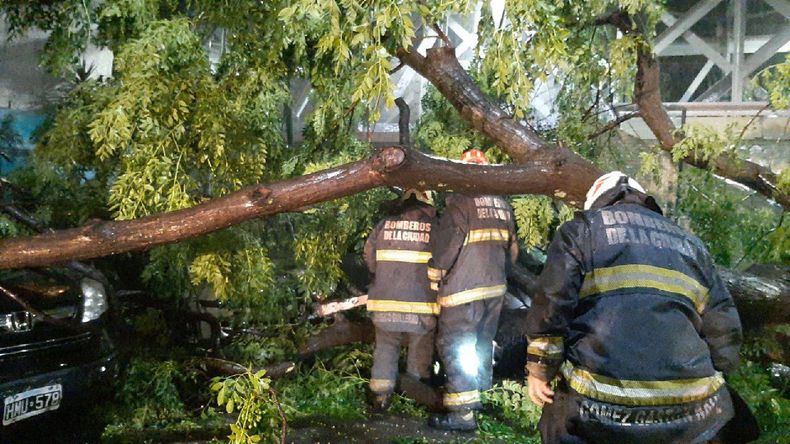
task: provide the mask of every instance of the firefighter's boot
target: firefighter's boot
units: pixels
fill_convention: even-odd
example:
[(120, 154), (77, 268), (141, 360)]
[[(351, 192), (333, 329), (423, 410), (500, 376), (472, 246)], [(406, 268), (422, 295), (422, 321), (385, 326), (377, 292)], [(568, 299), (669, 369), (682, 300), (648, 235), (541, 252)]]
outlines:
[(473, 410), (464, 410), (440, 414), (436, 414), (431, 416), (428, 423), (431, 427), (443, 430), (457, 431), (466, 432), (475, 430), (477, 426)]
[(391, 393), (383, 393), (379, 394), (372, 392), (368, 392), (368, 403), (370, 407), (370, 411), (373, 413), (382, 413), (386, 411), (389, 407), (391, 403)]

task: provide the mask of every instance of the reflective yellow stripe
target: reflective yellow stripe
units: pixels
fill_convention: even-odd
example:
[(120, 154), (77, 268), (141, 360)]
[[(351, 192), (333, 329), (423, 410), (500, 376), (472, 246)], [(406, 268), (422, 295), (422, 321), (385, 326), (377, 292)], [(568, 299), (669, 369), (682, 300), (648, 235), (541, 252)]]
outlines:
[(445, 270), (439, 269), (438, 268), (428, 267), (427, 271), (428, 279), (432, 281), (440, 281), (444, 276), (446, 272)]
[(475, 301), (501, 296), (506, 292), (506, 285), (496, 285), (498, 286), (482, 287), (463, 291), (437, 298), (437, 301), (441, 307), (451, 307)]
[(595, 269), (586, 276), (580, 292), (580, 297), (584, 297), (615, 290), (641, 287), (646, 288), (652, 288), (681, 295), (689, 299), (700, 313), (704, 310), (709, 294), (709, 290), (694, 279), (680, 272), (663, 268), (647, 265), (634, 264)]
[(376, 260), (379, 261), (399, 262), (414, 263), (427, 263), (432, 256), (431, 252), (408, 250), (376, 250)]
[(369, 300), (367, 302), (367, 307), (368, 311), (390, 312), (396, 312), (422, 314), (429, 314), (438, 315), (440, 312), (440, 307), (437, 303), (421, 302), (415, 302), (391, 300)]
[(509, 232), (505, 229), (478, 229), (476, 230), (471, 230), (467, 235), (465, 239), (464, 245), (471, 243), (491, 241), (507, 241), (509, 238)]
[(383, 379), (377, 379), (371, 378), (369, 383), (370, 391), (381, 393), (382, 392), (389, 392), (395, 389), (395, 380)]
[(536, 338), (531, 338), (528, 345), (527, 353), (530, 354), (543, 357), (556, 358), (561, 357), (564, 351), (563, 344), (563, 337), (538, 337)]
[(725, 383), (722, 374), (718, 372), (709, 377), (660, 381), (620, 380), (597, 374), (578, 368), (574, 368), (567, 363), (563, 368), (563, 372), (571, 387), (582, 395), (602, 401), (635, 406), (680, 404), (704, 399), (710, 396)]
[(480, 402), (480, 392), (477, 390), (473, 390), (471, 391), (462, 392), (456, 393), (448, 393), (444, 395), (443, 402), (445, 406), (457, 406), (471, 404), (475, 403)]

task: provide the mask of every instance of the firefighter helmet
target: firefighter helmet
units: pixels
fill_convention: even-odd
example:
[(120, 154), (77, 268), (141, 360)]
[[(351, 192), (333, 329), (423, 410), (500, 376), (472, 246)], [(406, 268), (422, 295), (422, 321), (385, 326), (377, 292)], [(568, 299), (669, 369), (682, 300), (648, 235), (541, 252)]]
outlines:
[(622, 184), (641, 192), (646, 193), (642, 186), (635, 180), (620, 171), (613, 171), (599, 177), (593, 184), (588, 191), (586, 195), (586, 200), (584, 206), (584, 210), (589, 210), (598, 198), (606, 192)]
[(419, 190), (412, 188), (408, 188), (403, 194), (400, 198), (404, 201), (408, 199), (413, 196), (417, 200), (430, 205), (434, 205), (434, 192), (430, 190)]
[(472, 149), (465, 151), (462, 155), (460, 159), (462, 162), (469, 163), (484, 164), (488, 164), (488, 161), (483, 151), (476, 149)]

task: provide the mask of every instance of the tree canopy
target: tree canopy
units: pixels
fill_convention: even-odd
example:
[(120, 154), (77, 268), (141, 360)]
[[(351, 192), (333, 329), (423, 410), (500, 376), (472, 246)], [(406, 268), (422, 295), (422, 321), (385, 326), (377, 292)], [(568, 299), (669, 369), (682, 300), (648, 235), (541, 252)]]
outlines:
[[(720, 264), (733, 267), (743, 262), (790, 263), (790, 223), (783, 216), (790, 203), (790, 168), (777, 172), (743, 159), (735, 148), (741, 142), (691, 128), (675, 129), (661, 102), (658, 65), (650, 47), (664, 2), (656, 0), (508, 0), (500, 17), (483, 1), (474, 58), (468, 69), (461, 66), (441, 25), (449, 15), (470, 13), (479, 3), (470, 1), (324, 0), (110, 0), (99, 2), (41, 0), (2, 3), (12, 37), (36, 26), (50, 32), (41, 61), (52, 73), (70, 81), (66, 94), (52, 106), (29, 165), (8, 178), (7, 200), (53, 229), (81, 227), (64, 233), (72, 240), (87, 239), (84, 251), (91, 251), (91, 233), (102, 232), (108, 247), (82, 259), (158, 246), (143, 254), (124, 257), (137, 264), (146, 290), (168, 301), (194, 300), (206, 289), (239, 311), (238, 323), (249, 321), (275, 328), (298, 323), (311, 302), (353, 292), (354, 283), (343, 273), (344, 258), (359, 253), (364, 239), (379, 216), (380, 204), (396, 196), (388, 185), (462, 189), (461, 177), (477, 187), (511, 193), (523, 248), (541, 253), (556, 227), (580, 205), (588, 187), (601, 171), (620, 167), (644, 178), (657, 173), (661, 151), (670, 151), (673, 161), (697, 166), (681, 173), (677, 204), (668, 209), (705, 239)], [(408, 159), (423, 159), (416, 169), (375, 166), (378, 153), (358, 130), (379, 120), (381, 108), (394, 106), (393, 72), (409, 67), (431, 82), (414, 135), (416, 151), (403, 151)], [(624, 150), (610, 123), (613, 105), (632, 102), (659, 142), (639, 150)], [(491, 158), (523, 176), (510, 182), (480, 167), (456, 165), (423, 156), (418, 151), (453, 159), (470, 147), (485, 149)], [(0, 235), (16, 238), (0, 242), (0, 257), (11, 259), (34, 243), (35, 230), (9, 215), (0, 215)], [(115, 56), (111, 78), (76, 77), (83, 67), (80, 56), (90, 45), (110, 48)], [(273, 362), (287, 353), (284, 343), (304, 337), (307, 331), (288, 327), (289, 334), (246, 348), (239, 353), (258, 362)], [(760, 78), (775, 108), (788, 107), (789, 61), (764, 71)], [(536, 84), (559, 84), (554, 106), (556, 121), (540, 122), (531, 103)], [(292, 136), (294, 90), (299, 82), (309, 83), (311, 103), (298, 144)], [(120, 248), (112, 241), (128, 226), (142, 227), (140, 237), (170, 234), (166, 241)], [(218, 57), (210, 58), (206, 42), (219, 33), (225, 42)], [(727, 186), (714, 173), (749, 187), (762, 198)], [(430, 48), (423, 56), (416, 48), (428, 39)], [(132, 225), (143, 218), (161, 225)], [(51, 263), (75, 258), (52, 255)], [(124, 221), (107, 224), (94, 219)]]

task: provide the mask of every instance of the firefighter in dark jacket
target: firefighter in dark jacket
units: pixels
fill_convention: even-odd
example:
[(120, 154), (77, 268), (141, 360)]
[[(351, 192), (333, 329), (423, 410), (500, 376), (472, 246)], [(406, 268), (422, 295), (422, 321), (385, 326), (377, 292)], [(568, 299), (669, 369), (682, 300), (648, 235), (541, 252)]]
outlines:
[(375, 228), (368, 238), (364, 248), (364, 257), (369, 270), (374, 276), (368, 293), (367, 310), (372, 313), (375, 330), (375, 342), (374, 360), (369, 387), (369, 401), (374, 412), (386, 410), (396, 385), (401, 342), (404, 337), (408, 338), (407, 374), (420, 379), (428, 379), (433, 358), (436, 318), (439, 308), (436, 302), (436, 292), (431, 289), (426, 274), (428, 260), (431, 258), (430, 241), (436, 222), (436, 213), (431, 192), (410, 189), (405, 192), (401, 200)]
[[(492, 381), (492, 360), (493, 342), (506, 288), (506, 269), (510, 261), (514, 261), (518, 252), (512, 209), (502, 197), (479, 195), (452, 194), (447, 197), (445, 210), (440, 218), (438, 230), (432, 240), (433, 257), (428, 270), (430, 279), (439, 290), (437, 300), (441, 308), (437, 337), (437, 347), (447, 374), (443, 404), (449, 413), (432, 416), (429, 423), (434, 427), (451, 430), (474, 430), (476, 426), (473, 410), (480, 408), (480, 391), (490, 389)], [(471, 150), (464, 153), (461, 161), (484, 164), (488, 162), (480, 150)]]
[[(732, 403), (722, 375), (736, 368), (742, 336), (739, 318), (732, 300), (701, 241), (663, 216), (659, 207), (637, 182), (617, 171), (599, 177), (588, 193), (584, 211), (559, 228), (549, 248), (546, 266), (539, 279), (539, 288), (527, 317), (529, 397), (544, 410), (538, 427), (545, 443), (693, 443), (709, 441), (733, 415)], [(549, 383), (559, 374), (555, 393)]]

